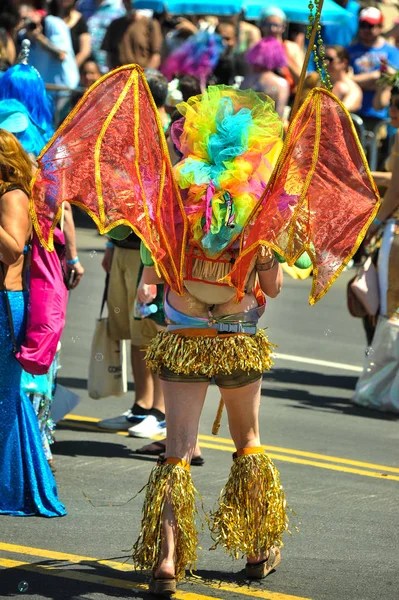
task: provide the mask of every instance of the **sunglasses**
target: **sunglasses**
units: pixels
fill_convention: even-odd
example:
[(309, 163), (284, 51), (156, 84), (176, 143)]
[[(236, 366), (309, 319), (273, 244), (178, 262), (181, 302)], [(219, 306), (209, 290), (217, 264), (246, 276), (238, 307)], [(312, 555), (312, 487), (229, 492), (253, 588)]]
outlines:
[(380, 27), (380, 23), (379, 25), (378, 23), (374, 24), (364, 21), (361, 21), (359, 24), (359, 28), (371, 30), (376, 27)]
[(398, 98), (394, 100), (391, 100), (389, 105), (391, 108), (395, 108), (395, 109), (399, 110), (399, 98)]

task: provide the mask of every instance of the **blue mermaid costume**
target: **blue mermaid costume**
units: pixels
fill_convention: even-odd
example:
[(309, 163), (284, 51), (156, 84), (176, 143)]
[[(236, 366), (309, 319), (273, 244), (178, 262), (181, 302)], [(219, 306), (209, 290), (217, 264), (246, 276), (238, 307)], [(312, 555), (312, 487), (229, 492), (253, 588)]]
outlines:
[[(21, 384), (22, 368), (13, 355), (10, 325), (7, 312), (6, 291), (0, 291), (0, 459), (0, 514), (16, 516), (40, 516), (51, 517), (62, 516), (66, 514), (65, 508), (58, 498), (55, 480), (43, 452), (41, 437), (34, 409), (27, 395), (21, 392)], [(24, 337), (26, 322), (26, 312), (28, 301), (28, 292), (7, 292), (12, 313), (16, 342), (20, 344)]]

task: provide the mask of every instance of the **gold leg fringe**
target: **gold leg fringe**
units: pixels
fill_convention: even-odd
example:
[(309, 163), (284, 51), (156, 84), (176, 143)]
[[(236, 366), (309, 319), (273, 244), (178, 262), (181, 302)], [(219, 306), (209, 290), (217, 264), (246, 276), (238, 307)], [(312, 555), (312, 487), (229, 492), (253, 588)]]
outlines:
[(147, 486), (145, 499), (142, 513), (141, 530), (138, 538), (133, 547), (133, 561), (136, 567), (153, 571), (157, 568), (160, 557), (162, 540), (162, 517), (166, 499), (170, 498), (176, 523), (175, 538), (175, 573), (177, 581), (185, 577), (185, 569), (195, 570), (197, 555), (198, 538), (195, 523), (196, 510), (195, 505), (195, 491), (190, 472), (183, 467), (175, 464), (163, 464), (152, 469)]
[(151, 371), (158, 372), (163, 366), (172, 371), (179, 374), (199, 374), (211, 377), (221, 373), (228, 374), (239, 369), (248, 372), (253, 369), (260, 372), (271, 369), (273, 363), (272, 356), (274, 344), (270, 343), (264, 330), (259, 330), (254, 336), (246, 335), (218, 336), (209, 337), (205, 336), (185, 336), (169, 332), (161, 332), (154, 338), (149, 347), (146, 354), (147, 365)]
[(288, 517), (286, 511), (286, 501), (284, 492), (280, 483), (279, 474), (271, 459), (263, 453), (237, 455), (234, 461), (227, 483), (220, 496), (218, 510), (211, 515), (211, 533), (215, 543), (213, 549), (220, 545), (234, 558), (238, 559), (240, 555), (253, 556), (259, 556), (265, 553), (271, 546), (282, 546), (282, 534), (288, 529)]

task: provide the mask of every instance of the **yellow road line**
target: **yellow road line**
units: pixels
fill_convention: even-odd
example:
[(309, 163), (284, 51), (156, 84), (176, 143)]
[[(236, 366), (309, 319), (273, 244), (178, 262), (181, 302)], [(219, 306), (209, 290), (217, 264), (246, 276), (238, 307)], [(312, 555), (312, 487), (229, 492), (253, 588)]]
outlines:
[(68, 569), (51, 566), (33, 564), (26, 562), (19, 561), (8, 559), (0, 558), (0, 566), (7, 568), (19, 568), (27, 571), (36, 572), (41, 574), (48, 575), (81, 581), (113, 587), (125, 589), (136, 589), (142, 591), (148, 591), (148, 586), (143, 584), (133, 583), (129, 581), (108, 577), (95, 575), (78, 571), (73, 571)]
[[(389, 473), (399, 473), (399, 468), (332, 456), (292, 449), (267, 445), (262, 446), (268, 452), (271, 457), (282, 461), (350, 473), (377, 478), (399, 481), (399, 477), (390, 475)], [(231, 439), (205, 435), (199, 435), (199, 440), (203, 447), (231, 452), (234, 452), (234, 445)], [(92, 426), (81, 425), (77, 422), (97, 423), (100, 419), (76, 415), (66, 415), (64, 421), (74, 421), (73, 427), (81, 428), (88, 428), (99, 431), (98, 427)], [(319, 462), (320, 460), (341, 465), (349, 465), (361, 467), (361, 469), (356, 469), (331, 465)], [(317, 461), (300, 459), (280, 454), (291, 454), (297, 457), (305, 457), (318, 459)], [(123, 431), (117, 432), (111, 432), (121, 435), (128, 436), (128, 433)], [(370, 469), (379, 470), (383, 472), (367, 471), (363, 469)], [(221, 445), (226, 443), (226, 447)], [(205, 443), (209, 441), (214, 443)]]
[[(61, 569), (52, 566), (38, 565), (20, 561), (0, 558), (0, 567), (9, 568), (17, 568), (25, 571), (37, 573), (44, 575), (62, 578), (110, 587), (128, 590), (137, 590), (141, 592), (149, 592), (148, 585), (145, 584), (133, 583), (129, 581), (104, 576), (94, 575), (89, 573), (78, 571), (74, 571), (67, 569)], [(222, 598), (196, 593), (194, 594), (189, 592), (177, 591), (173, 597), (179, 600), (222, 600)], [(307, 599), (300, 599), (288, 596), (285, 599), (283, 595), (280, 600), (309, 600)]]
[[(267, 453), (271, 458), (282, 461), (292, 463), (311, 466), (336, 471), (355, 474), (369, 477), (392, 480), (393, 481), (399, 481), (399, 476), (358, 469), (337, 465), (297, 458), (274, 453)], [(201, 447), (214, 449), (231, 452), (231, 448), (224, 446), (215, 444), (203, 443), (201, 441)]]
[[(304, 451), (288, 448), (279, 447), (268, 445), (263, 445), (263, 448), (268, 451), (276, 451), (282, 453), (324, 460), (329, 462), (333, 462), (366, 468), (381, 470), (389, 472), (398, 473), (399, 475), (399, 468), (354, 460)], [(234, 452), (234, 444), (231, 439), (205, 435), (200, 435), (200, 440), (229, 444), (232, 446)]]
[[(65, 566), (41, 565), (7, 559), (0, 557), (0, 566), (11, 568), (20, 568), (26, 570), (40, 572), (51, 575), (84, 581), (126, 589), (148, 590), (148, 586), (140, 583), (91, 574), (79, 571), (72, 571)], [(126, 572), (135, 572), (133, 565), (105, 559), (101, 560), (91, 557), (43, 549), (0, 542), (0, 551), (62, 561), (66, 561), (70, 563), (93, 563)], [(197, 585), (208, 588), (267, 600), (309, 600), (311, 599), (276, 592), (272, 592), (231, 584), (206, 582), (200, 578), (188, 580), (190, 584)], [(211, 600), (222, 600), (201, 594), (182, 591), (178, 591), (175, 597), (184, 600)]]

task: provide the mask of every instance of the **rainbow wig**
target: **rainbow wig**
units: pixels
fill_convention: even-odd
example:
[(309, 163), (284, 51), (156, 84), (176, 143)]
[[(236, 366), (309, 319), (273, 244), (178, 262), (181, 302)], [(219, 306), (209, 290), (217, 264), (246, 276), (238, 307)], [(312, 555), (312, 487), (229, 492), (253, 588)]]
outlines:
[(164, 62), (160, 69), (170, 82), (175, 76), (190, 75), (194, 76), (200, 80), (202, 87), (205, 87), (206, 81), (219, 61), (220, 56), (224, 49), (222, 38), (217, 34), (206, 31), (200, 31), (192, 36), (177, 50), (170, 55)]
[(268, 37), (260, 40), (256, 45), (249, 49), (245, 55), (246, 61), (251, 65), (269, 71), (274, 71), (287, 65), (287, 58), (282, 44), (274, 38)]
[(192, 97), (186, 102), (177, 105), (177, 109), (184, 117), (172, 125), (172, 139), (184, 158), (174, 168), (177, 182), (183, 192), (182, 196), (190, 227), (190, 241), (197, 245), (209, 256), (218, 256), (235, 242), (242, 231), (266, 186), (282, 147), (283, 126), (274, 108), (274, 102), (268, 97), (250, 90), (237, 90), (231, 87), (221, 85), (208, 87), (202, 95)]
[(54, 106), (51, 98), (46, 91), (44, 82), (38, 71), (33, 67), (29, 65), (20, 63), (15, 65), (7, 70), (2, 76), (0, 82), (0, 100), (16, 99), (26, 107), (31, 119), (40, 130), (46, 143), (47, 143), (54, 133), (53, 120)]

